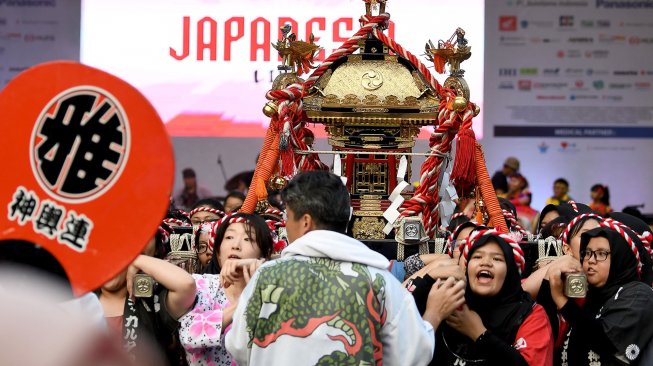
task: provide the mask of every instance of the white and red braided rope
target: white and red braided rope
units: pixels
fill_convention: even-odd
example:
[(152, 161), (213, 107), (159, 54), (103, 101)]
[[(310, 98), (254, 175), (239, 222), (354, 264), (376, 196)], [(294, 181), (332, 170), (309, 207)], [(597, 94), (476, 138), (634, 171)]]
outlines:
[(479, 239), (483, 236), (490, 235), (497, 236), (503, 239), (511, 248), (514, 260), (519, 274), (521, 275), (525, 268), (525, 263), (524, 252), (517, 242), (507, 235), (500, 232), (495, 229), (489, 229), (473, 232), (460, 247), (461, 255), (464, 265), (466, 266), (468, 262), (469, 253), (475, 241)]
[(575, 201), (571, 200), (570, 199), (567, 203), (571, 205), (572, 209), (577, 213), (579, 213), (579, 210), (577, 205)]
[(504, 209), (502, 209), (502, 210), (504, 216), (511, 224), (512, 231), (514, 231), (518, 232), (524, 236), (528, 235), (525, 229), (520, 225), (518, 221), (512, 213), (511, 211)]
[(613, 220), (603, 220), (599, 225), (603, 227), (611, 229), (617, 232), (621, 236), (622, 236), (629, 246), (630, 250), (633, 252), (637, 261), (638, 265), (637, 271), (640, 276), (643, 265), (637, 247), (635, 243), (628, 233), (625, 232), (623, 227)]
[(161, 221), (167, 224), (173, 224), (179, 226), (191, 226), (191, 224), (182, 220), (174, 218), (167, 218)]
[(189, 212), (188, 216), (191, 217), (197, 213), (200, 212), (208, 212), (213, 213), (221, 217), (225, 216), (225, 212), (222, 211), (214, 208), (208, 207), (199, 207), (194, 209)]
[(652, 250), (649, 238), (647, 237), (652, 234), (649, 232), (645, 232), (644, 235), (639, 235), (637, 232), (627, 225), (619, 221), (612, 218), (606, 218), (604, 221), (607, 223), (613, 224), (625, 229), (632, 231), (640, 240), (649, 256), (653, 257), (653, 250)]
[(578, 216), (571, 220), (569, 224), (567, 225), (560, 238), (563, 243), (569, 244), (569, 239), (570, 241), (569, 235), (573, 227), (580, 221), (585, 218), (592, 217), (590, 218), (594, 218), (601, 223), (604, 219), (600, 216), (596, 214), (590, 213), (586, 214), (582, 214)]

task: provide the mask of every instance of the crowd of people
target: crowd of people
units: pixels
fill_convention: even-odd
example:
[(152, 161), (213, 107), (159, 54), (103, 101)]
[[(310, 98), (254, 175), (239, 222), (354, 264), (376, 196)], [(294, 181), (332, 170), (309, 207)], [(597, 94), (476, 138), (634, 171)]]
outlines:
[[(324, 171), (299, 173), (264, 214), (238, 213), (245, 197), (241, 192), (227, 195), (222, 201), (202, 196), (200, 188), (177, 196), (189, 211), (172, 206), (156, 234), (131, 265), (96, 291), (108, 335), (139, 365), (156, 364), (154, 354), (162, 355), (168, 365), (355, 365), (372, 364), (407, 365), (653, 365), (653, 289), (652, 230), (641, 218), (610, 210), (607, 186), (592, 187), (592, 203), (586, 205), (569, 200), (567, 181), (554, 182), (555, 195), (544, 209), (532, 215), (533, 232), (519, 220), (529, 202), (528, 182), (519, 173), (519, 160), (509, 157), (501, 173), (507, 184), (496, 183), (497, 192), (510, 233), (503, 233), (490, 226), (462, 200), (448, 227), (440, 227), (448, 236), (442, 253), (416, 254), (403, 261), (389, 260), (347, 233), (351, 214), (350, 196), (340, 177)], [(534, 262), (524, 254), (523, 241), (549, 237), (562, 241), (560, 253), (540, 255)], [(183, 171), (189, 186), (196, 185), (194, 171)], [(142, 281), (155, 283), (148, 294)]]
[[(532, 199), (532, 194), (529, 188), (528, 180), (520, 172), (520, 161), (515, 157), (508, 157), (504, 162), (502, 169), (495, 172), (492, 178), (492, 183), (498, 196), (509, 199), (511, 203), (515, 206), (522, 225), (532, 230), (536, 229), (534, 226), (536, 223), (535, 219), (539, 213), (531, 207)], [(593, 211), (601, 215), (606, 215), (613, 211), (610, 205), (610, 193), (607, 185), (600, 184), (596, 184), (591, 187), (589, 195), (591, 199), (589, 205)], [(546, 199), (545, 205), (556, 205), (574, 200), (569, 194), (570, 187), (568, 181), (564, 178), (558, 178), (553, 183), (553, 195)]]

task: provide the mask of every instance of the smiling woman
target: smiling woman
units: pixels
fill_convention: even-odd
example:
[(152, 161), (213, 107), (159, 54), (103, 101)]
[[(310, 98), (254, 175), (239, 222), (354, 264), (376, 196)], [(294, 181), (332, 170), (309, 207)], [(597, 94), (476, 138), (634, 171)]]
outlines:
[(520, 274), (524, 267), (523, 253), (518, 244), (511, 239), (493, 230), (484, 230), (472, 234), (463, 246), (461, 259), (466, 266), (467, 287), (465, 292), (466, 304), (460, 309), (456, 311), (436, 330), (436, 352), (431, 365), (457, 365), (472, 362), (476, 365), (494, 365), (499, 364), (522, 365), (552, 365), (553, 343), (550, 325), (542, 307), (534, 303), (530, 296), (521, 289)]
[[(436, 331), (436, 350), (431, 365), (534, 365), (553, 365), (553, 344), (551, 328), (544, 309), (535, 303), (521, 287), (521, 274), (525, 266), (523, 252), (517, 243), (507, 236), (492, 229), (486, 229), (472, 233), (461, 246), (461, 263), (464, 268), (467, 284), (465, 291), (465, 304), (442, 322)], [(419, 294), (424, 291), (423, 287), (435, 282), (427, 274), (411, 283), (414, 287), (410, 289), (421, 310)]]

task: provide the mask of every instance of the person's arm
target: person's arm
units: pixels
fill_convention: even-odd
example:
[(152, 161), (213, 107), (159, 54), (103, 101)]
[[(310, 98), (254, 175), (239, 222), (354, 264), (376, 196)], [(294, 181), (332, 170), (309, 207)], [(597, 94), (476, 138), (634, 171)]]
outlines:
[(474, 311), (469, 309), (467, 305), (463, 305), (462, 308), (455, 310), (447, 319), (447, 324), (460, 333), (466, 336), (473, 341), (474, 341), (479, 350), (484, 357), (492, 360), (494, 364), (519, 365), (528, 365), (522, 355), (510, 344), (497, 337), (485, 327), (479, 315)]
[(421, 318), (410, 296), (405, 295), (401, 300), (401, 303), (394, 305), (399, 308), (394, 313), (392, 318), (388, 318), (381, 329), (380, 340), (383, 345), (383, 363), (391, 365), (426, 365), (432, 359), (435, 346), (434, 336), (434, 331), (430, 323)]
[(488, 330), (487, 330), (479, 336), (475, 341), (475, 343), (481, 353), (489, 359), (495, 361), (500, 361), (496, 364), (523, 366), (529, 366), (529, 365), (520, 352)]
[(224, 331), (225, 313), (230, 306), (226, 300), (226, 296), (222, 293), (220, 277), (215, 275), (192, 275), (197, 284), (197, 301), (192, 310), (180, 319), (179, 336), (180, 343), (187, 352), (217, 347), (223, 347), (221, 337)]
[(247, 321), (245, 314), (250, 299), (256, 288), (260, 271), (256, 271), (247, 285), (242, 292), (239, 299), (238, 304), (233, 314), (233, 319), (231, 329), (226, 333), (225, 344), (227, 351), (231, 354), (234, 361), (240, 366), (247, 366), (249, 363), (249, 357), (251, 349), (249, 343), (250, 339)]
[(535, 300), (538, 296), (543, 279), (544, 280), (547, 270), (546, 266), (538, 269), (530, 274), (522, 283), (521, 285), (524, 291), (526, 291)]
[(445, 258), (441, 258), (431, 262), (427, 265), (410, 276), (404, 282), (404, 287), (406, 287), (408, 280), (417, 278), (418, 277), (423, 277), (428, 274), (431, 278), (435, 279), (440, 278), (445, 279), (451, 277), (460, 280), (465, 280), (465, 274), (461, 268), (457, 264), (454, 260), (447, 256)]
[(196, 285), (194, 280), (191, 275), (184, 270), (170, 263), (156, 258), (143, 255), (139, 255), (132, 263), (128, 269), (127, 278), (127, 289), (131, 294), (133, 287), (133, 281), (134, 275), (141, 271), (153, 277), (156, 281), (167, 289), (166, 304), (166, 308), (170, 316), (175, 319), (179, 319), (183, 315), (191, 309), (195, 301), (196, 291)]
[(593, 317), (589, 314), (581, 309), (574, 301), (571, 301), (564, 295), (562, 275), (560, 270), (556, 268), (552, 268), (548, 273), (551, 295), (558, 309), (567, 322), (569, 323), (575, 334), (588, 341), (594, 349), (599, 349), (604, 350), (606, 354), (612, 354), (617, 351), (606, 335), (600, 320)]

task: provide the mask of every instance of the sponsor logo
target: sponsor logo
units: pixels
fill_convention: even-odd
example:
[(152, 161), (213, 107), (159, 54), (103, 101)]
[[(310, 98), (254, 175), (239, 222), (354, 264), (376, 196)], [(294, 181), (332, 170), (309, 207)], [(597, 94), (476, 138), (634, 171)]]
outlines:
[(543, 154), (547, 153), (548, 149), (549, 149), (549, 145), (544, 142), (544, 141), (537, 146), (540, 153)]
[(553, 28), (555, 24), (554, 21), (531, 20), (522, 20), (518, 23), (520, 23), (521, 28), (525, 29), (530, 28)]
[(18, 32), (9, 32), (5, 33), (0, 33), (0, 39), (3, 40), (17, 40), (22, 38), (22, 33)]
[(653, 38), (648, 38), (636, 36), (630, 36), (628, 40), (629, 44), (633, 45), (648, 44), (653, 44)]
[(520, 75), (524, 75), (533, 76), (538, 74), (538, 68), (520, 68), (521, 69), (519, 71)]
[(556, 54), (557, 58), (581, 58), (583, 53), (579, 50), (568, 50), (566, 51), (562, 50), (558, 50)]
[(634, 85), (636, 90), (644, 91), (649, 90), (651, 89), (652, 83), (650, 82), (635, 82), (635, 84)]
[(11, 72), (15, 73), (19, 73), (27, 69), (29, 67), (27, 66), (10, 66), (9, 68), (8, 66), (8, 71)]
[(608, 28), (612, 25), (611, 24), (610, 20), (604, 19), (600, 20), (597, 20), (596, 23), (596, 27), (599, 28)]
[(532, 81), (530, 80), (519, 80), (518, 83), (518, 87), (520, 91), (531, 91), (532, 87)]
[(598, 69), (588, 68), (587, 70), (586, 68), (585, 74), (588, 76), (608, 75), (609, 75), (611, 71)]
[(575, 81), (572, 87), (573, 90), (586, 90), (588, 89), (587, 86), (584, 81), (579, 79)]
[(566, 100), (566, 96), (562, 95), (537, 95), (536, 98), (538, 100)]
[(560, 90), (568, 87), (568, 83), (564, 82), (534, 82), (533, 85), (533, 89), (540, 89), (549, 90), (553, 89), (556, 90)]
[(514, 90), (515, 88), (514, 82), (510, 81), (501, 81), (498, 87), (499, 89), (508, 90)]
[(603, 50), (589, 50), (585, 51), (584, 56), (587, 58), (603, 59), (608, 58), (609, 54), (609, 50), (601, 49)]
[(515, 16), (500, 16), (499, 19), (499, 30), (502, 31), (506, 31), (510, 32), (513, 31), (517, 31), (517, 17)]
[(574, 16), (572, 15), (561, 15), (559, 18), (559, 27), (564, 28), (570, 28), (574, 26)]
[(525, 37), (517, 36), (502, 36), (501, 35), (500, 40), (501, 45), (508, 46), (522, 46), (526, 44), (526, 39)]
[(52, 34), (25, 34), (24, 37), (24, 41), (27, 42), (53, 42), (56, 40), (54, 35)]
[(640, 74), (635, 70), (615, 70), (614, 72), (613, 70), (613, 75), (618, 76), (637, 76)]
[(560, 0), (556, 1), (552, 0), (508, 0), (507, 3), (508, 6), (535, 7), (588, 7), (591, 2), (588, 0)]
[(620, 22), (619, 25), (620, 27), (633, 28), (648, 28), (653, 27), (653, 22)]
[(593, 28), (595, 25), (594, 20), (581, 20), (580, 22), (580, 26), (583, 28)]
[(594, 42), (594, 38), (590, 37), (569, 37), (568, 40), (569, 43), (592, 43)]
[(559, 6), (564, 7), (587, 7), (590, 5), (590, 1), (559, 1), (558, 4)]
[(568, 77), (582, 76), (584, 72), (584, 69), (578, 68), (569, 68), (565, 69), (565, 75)]
[(546, 44), (559, 43), (561, 39), (557, 38), (535, 37), (531, 37), (530, 40), (530, 42), (535, 44), (546, 43)]
[(571, 94), (573, 95), (570, 95), (569, 99), (573, 101), (584, 100), (598, 100), (600, 96), (596, 95), (586, 95), (580, 94), (582, 95), (575, 94)]
[(602, 100), (611, 101), (621, 101), (623, 100), (623, 96), (621, 95), (603, 95), (602, 98)]
[(517, 75), (517, 69), (515, 68), (503, 68), (499, 69), (499, 76), (506, 77), (518, 76)]
[(559, 76), (560, 72), (560, 68), (546, 68), (542, 70), (542, 75), (545, 76)]
[(605, 85), (604, 81), (602, 80), (596, 80), (592, 82), (592, 85), (594, 89), (599, 90), (604, 89)]
[(46, 25), (55, 26), (59, 24), (59, 21), (55, 20), (38, 20), (28, 19), (24, 19), (19, 21), (21, 25)]
[(0, 0), (0, 6), (15, 7), (56, 7), (57, 5), (56, 0)]
[(641, 70), (640, 73), (640, 75), (653, 75), (653, 70)]
[(628, 89), (632, 88), (632, 83), (620, 83), (612, 82), (614, 83), (609, 83), (608, 86), (609, 89), (621, 90)]
[(599, 43), (608, 44), (614, 44), (625, 43), (626, 41), (626, 36), (624, 35), (614, 35), (600, 34), (598, 40)]
[[(575, 142), (561, 141), (560, 144), (558, 151), (562, 153), (575, 153), (580, 151), (580, 150)], [(556, 129), (554, 133), (558, 134), (563, 131), (559, 131)], [(574, 134), (578, 134), (578, 132), (574, 130)], [(568, 135), (570, 134), (568, 133), (562, 133)], [(582, 131), (580, 135), (582, 136)]]
[(653, 0), (596, 0), (596, 8), (615, 9), (649, 9), (653, 8)]

